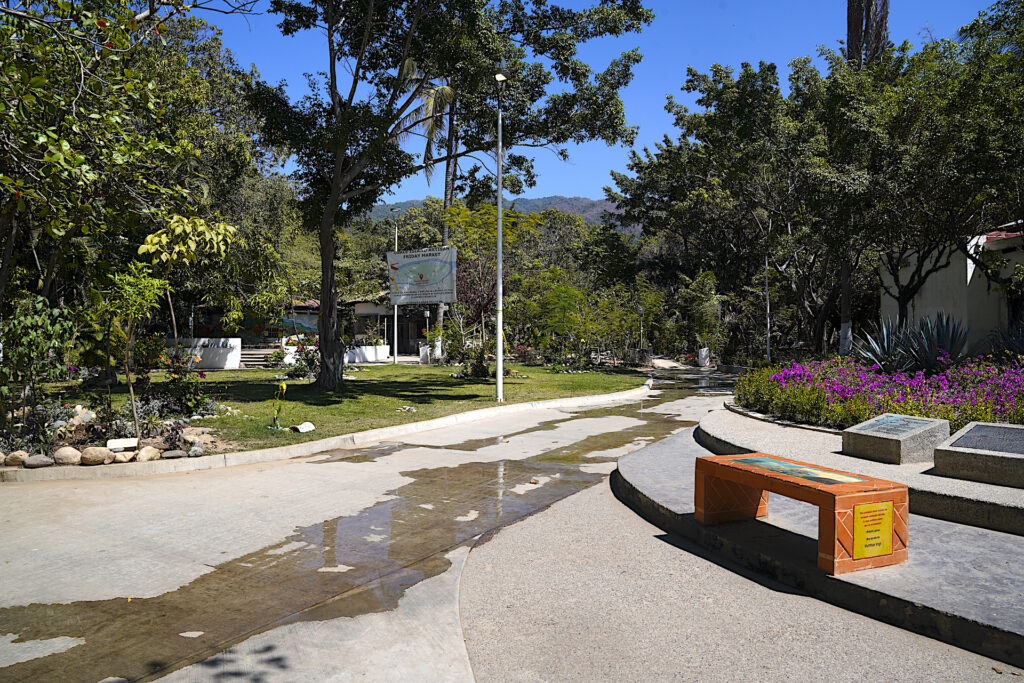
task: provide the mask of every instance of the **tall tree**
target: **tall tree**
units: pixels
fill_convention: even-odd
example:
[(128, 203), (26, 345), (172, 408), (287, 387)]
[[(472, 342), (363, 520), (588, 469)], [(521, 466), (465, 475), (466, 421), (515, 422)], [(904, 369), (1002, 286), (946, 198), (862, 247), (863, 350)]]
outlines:
[[(888, 31), (888, 0), (848, 0), (847, 25), (847, 35), (845, 55), (847, 61), (855, 70), (878, 61), (889, 44)], [(844, 249), (840, 261), (841, 292), (840, 313), (841, 322), (839, 351), (842, 356), (851, 353), (853, 343), (852, 320), (853, 293), (852, 276), (855, 265), (855, 256)], [(856, 224), (860, 217), (852, 212), (848, 218), (839, 217), (838, 222), (833, 228), (841, 235), (850, 236), (857, 228)], [(839, 242), (846, 243), (842, 236)]]
[[(342, 382), (344, 352), (338, 321), (335, 263), (338, 227), (363, 212), (402, 179), (434, 164), (493, 148), (494, 65), (503, 58), (511, 78), (505, 90), (506, 145), (545, 146), (600, 139), (610, 143), (631, 142), (635, 131), (626, 125), (618, 90), (631, 80), (632, 67), (641, 59), (638, 50), (627, 52), (596, 75), (577, 55), (577, 45), (593, 38), (637, 31), (654, 16), (637, 0), (628, 0), (574, 11), (539, 0), (509, 0), (493, 5), (475, 0), (371, 0), (359, 3), (336, 0), (271, 0), (271, 10), (281, 16), (280, 30), (288, 36), (315, 29), (324, 37), (325, 80), (313, 79), (312, 94), (296, 103), (290, 102), (281, 88), (260, 88), (255, 97), (267, 114), (274, 140), (291, 145), (305, 189), (306, 216), (318, 231), (321, 258), (320, 331), (321, 371), (316, 383), (323, 389), (336, 389)], [(480, 107), (464, 111), (459, 129), (461, 146), (431, 159), (413, 156), (401, 144), (449, 114), (447, 108), (427, 105), (453, 84), (463, 92), (451, 92), (451, 101), (465, 102), (468, 92), (480, 93)], [(557, 79), (564, 85), (549, 95), (547, 86)]]

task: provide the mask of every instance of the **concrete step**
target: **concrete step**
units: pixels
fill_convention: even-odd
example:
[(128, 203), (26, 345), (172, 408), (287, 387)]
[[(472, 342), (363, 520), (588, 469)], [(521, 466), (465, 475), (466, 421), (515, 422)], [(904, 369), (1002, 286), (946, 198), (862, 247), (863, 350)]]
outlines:
[(907, 563), (830, 577), (816, 567), (818, 511), (814, 506), (773, 494), (768, 503), (768, 517), (718, 525), (701, 525), (694, 518), (694, 465), (696, 457), (711, 454), (695, 442), (689, 429), (620, 458), (611, 478), (612, 489), (618, 499), (656, 526), (695, 542), (713, 557), (731, 561), (845, 609), (1017, 666), (1024, 666), (1024, 547), (1019, 536), (910, 513), (909, 556)]
[(243, 368), (263, 368), (267, 367), (266, 358), (269, 354), (273, 353), (276, 349), (245, 349), (243, 348), (241, 352), (241, 363)]

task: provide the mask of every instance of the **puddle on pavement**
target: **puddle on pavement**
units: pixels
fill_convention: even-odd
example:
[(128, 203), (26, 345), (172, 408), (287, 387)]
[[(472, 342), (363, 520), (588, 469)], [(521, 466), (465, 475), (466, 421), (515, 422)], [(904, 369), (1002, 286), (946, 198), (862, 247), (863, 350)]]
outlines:
[[(252, 671), (239, 671), (226, 648), (270, 628), (304, 620), (326, 620), (394, 609), (408, 587), (444, 572), (451, 564), (444, 555), (459, 545), (537, 511), (603, 479), (605, 475), (582, 471), (579, 467), (616, 458), (586, 456), (634, 443), (652, 443), (691, 424), (668, 415), (641, 410), (694, 394), (685, 379), (677, 384), (655, 385), (660, 394), (634, 403), (580, 411), (517, 433), (545, 430), (578, 419), (615, 415), (633, 417), (641, 423), (616, 432), (594, 435), (529, 458), (423, 469), (402, 473), (414, 481), (389, 492), (390, 498), (355, 514), (300, 528), (278, 543), (219, 565), (183, 587), (156, 597), (20, 606), (0, 609), (0, 633), (18, 633), (17, 642), (64, 637), (84, 639), (86, 644), (0, 669), (0, 680), (97, 681), (111, 676), (134, 680), (159, 676), (198, 661), (204, 678), (215, 680), (252, 676)], [(370, 461), (411, 446), (388, 443), (333, 454), (314, 462)], [(267, 668), (285, 676), (289, 667), (286, 653), (266, 652)], [(511, 434), (483, 441), (488, 446), (515, 435)]]

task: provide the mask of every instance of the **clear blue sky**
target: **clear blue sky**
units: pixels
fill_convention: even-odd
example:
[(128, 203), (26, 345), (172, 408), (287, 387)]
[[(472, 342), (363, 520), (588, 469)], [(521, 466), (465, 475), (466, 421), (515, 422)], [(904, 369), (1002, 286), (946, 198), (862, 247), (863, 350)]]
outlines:
[[(657, 18), (642, 34), (598, 41), (584, 46), (580, 55), (598, 71), (621, 51), (639, 46), (645, 57), (634, 73), (634, 81), (622, 93), (628, 122), (639, 127), (636, 149), (660, 140), (665, 133), (675, 136), (670, 116), (664, 111), (665, 97), (671, 93), (687, 105), (693, 100), (680, 91), (688, 64), (704, 72), (715, 62), (735, 67), (744, 62), (772, 61), (779, 65), (783, 81), (788, 73), (787, 63), (798, 56), (815, 56), (819, 45), (835, 48), (845, 34), (846, 0), (649, 0), (647, 6), (653, 9)], [(254, 63), (267, 81), (286, 80), (293, 95), (306, 91), (303, 73), (324, 70), (324, 44), (312, 35), (283, 38), (276, 28), (277, 18), (271, 14), (245, 18), (210, 15), (204, 18), (224, 28), (223, 40), (241, 64)], [(538, 185), (525, 194), (530, 197), (560, 195), (602, 198), (604, 186), (611, 184), (609, 169), (624, 170), (629, 149), (590, 143), (570, 148), (570, 160), (564, 163), (542, 149), (537, 155)], [(906, 39), (918, 46), (929, 32), (936, 37), (949, 37), (991, 3), (984, 0), (890, 0), (890, 39), (897, 44)], [(399, 201), (441, 194), (441, 174), (437, 174), (429, 187), (422, 175), (406, 180), (386, 201)], [(562, 0), (560, 4), (579, 7), (594, 3), (584, 0)]]

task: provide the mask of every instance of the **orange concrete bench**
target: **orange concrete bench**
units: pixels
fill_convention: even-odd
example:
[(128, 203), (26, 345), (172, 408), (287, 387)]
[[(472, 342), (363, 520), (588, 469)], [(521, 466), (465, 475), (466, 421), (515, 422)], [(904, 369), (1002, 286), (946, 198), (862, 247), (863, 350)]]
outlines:
[(715, 524), (766, 516), (769, 492), (817, 505), (819, 509), (817, 566), (832, 575), (905, 562), (908, 556), (908, 493), (906, 485), (831, 469), (762, 453), (701, 457), (696, 458), (695, 504), (697, 521), (704, 524)]

